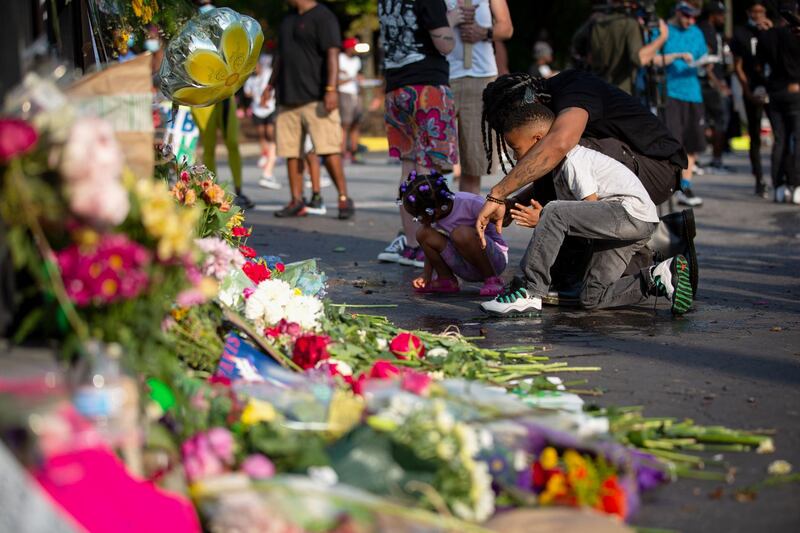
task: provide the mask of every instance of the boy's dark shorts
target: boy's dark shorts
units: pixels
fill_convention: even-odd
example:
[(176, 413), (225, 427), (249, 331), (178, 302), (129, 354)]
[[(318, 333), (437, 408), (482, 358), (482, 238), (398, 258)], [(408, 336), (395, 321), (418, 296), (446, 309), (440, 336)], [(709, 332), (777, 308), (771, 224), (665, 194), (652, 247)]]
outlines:
[(715, 131), (726, 131), (728, 127), (730, 116), (728, 102), (728, 98), (718, 90), (712, 87), (706, 82), (702, 88), (703, 104), (705, 108), (705, 116), (707, 125)]
[(705, 111), (702, 103), (688, 102), (667, 97), (664, 121), (667, 128), (673, 136), (682, 143), (686, 152), (690, 154), (703, 152), (706, 146), (705, 133)]

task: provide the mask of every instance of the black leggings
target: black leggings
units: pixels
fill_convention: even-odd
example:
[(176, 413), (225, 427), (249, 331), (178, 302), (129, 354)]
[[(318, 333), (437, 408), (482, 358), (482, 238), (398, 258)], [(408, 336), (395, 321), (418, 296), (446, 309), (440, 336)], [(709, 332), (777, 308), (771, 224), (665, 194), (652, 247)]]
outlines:
[(763, 179), (763, 171), (760, 154), (761, 146), (761, 124), (763, 113), (766, 110), (764, 104), (752, 101), (746, 98), (744, 100), (747, 123), (748, 133), (750, 140), (749, 155), (752, 173), (755, 177), (757, 182), (761, 183)]

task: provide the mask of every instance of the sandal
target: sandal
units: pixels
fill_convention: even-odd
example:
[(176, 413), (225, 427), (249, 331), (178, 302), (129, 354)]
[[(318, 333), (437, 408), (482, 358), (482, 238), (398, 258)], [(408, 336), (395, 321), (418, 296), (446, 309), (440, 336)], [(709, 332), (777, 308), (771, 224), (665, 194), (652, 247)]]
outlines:
[(503, 291), (504, 285), (502, 278), (498, 276), (492, 276), (485, 279), (482, 287), (480, 290), (480, 295), (493, 297), (498, 295)]
[(422, 294), (441, 293), (456, 293), (460, 291), (460, 287), (458, 282), (456, 279), (448, 278), (446, 279), (434, 279), (427, 285), (421, 288), (414, 288), (415, 292)]

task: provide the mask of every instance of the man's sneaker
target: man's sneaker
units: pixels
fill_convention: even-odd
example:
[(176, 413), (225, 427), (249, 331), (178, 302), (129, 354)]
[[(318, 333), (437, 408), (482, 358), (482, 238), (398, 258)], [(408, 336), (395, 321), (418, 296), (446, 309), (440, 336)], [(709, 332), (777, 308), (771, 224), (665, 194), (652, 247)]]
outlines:
[(691, 188), (686, 188), (686, 189), (675, 191), (675, 197), (678, 203), (678, 204), (687, 206), (692, 207), (698, 207), (703, 204), (703, 200), (699, 197), (694, 194)]
[(242, 209), (250, 209), (255, 206), (254, 202), (242, 193), (238, 193), (234, 199), (234, 204), (238, 206)]
[(792, 198), (792, 203), (798, 205), (796, 204), (800, 204), (800, 186), (796, 186), (793, 191)]
[(703, 175), (707, 172), (706, 171), (703, 167), (696, 163), (693, 170), (693, 174), (698, 176)]
[[(327, 176), (321, 176), (320, 181), (320, 187), (323, 188), (329, 187), (333, 185), (333, 182), (331, 178)], [(310, 178), (306, 178), (304, 182), (305, 188), (312, 188), (312, 183)]]
[(324, 215), (328, 212), (321, 196), (319, 193), (313, 193), (310, 201), (305, 204), (307, 213), (313, 215)]
[(262, 176), (258, 183), (259, 186), (269, 189), (274, 190), (278, 190), (282, 188), (282, 185), (278, 182), (274, 176)]
[(542, 298), (531, 296), (519, 278), (515, 278), (495, 299), (480, 304), (481, 310), (493, 316), (514, 317), (532, 317), (541, 315), (542, 305)]
[(307, 209), (304, 200), (294, 200), (281, 209), (275, 212), (274, 215), (279, 218), (300, 217), (307, 215)]
[(342, 220), (346, 220), (351, 218), (355, 215), (355, 210), (353, 200), (348, 197), (343, 199), (340, 198), (338, 204), (338, 219)]
[(790, 192), (789, 188), (785, 185), (781, 185), (775, 189), (775, 196), (774, 201), (777, 203), (785, 203), (790, 196)]
[(424, 253), (421, 247), (413, 247), (405, 246), (398, 261), (399, 264), (406, 266), (412, 266), (420, 268), (424, 267), (424, 262), (425, 258)]
[(767, 185), (760, 181), (756, 182), (755, 189), (755, 195), (765, 199), (769, 198), (768, 197)]
[(672, 315), (682, 315), (691, 308), (693, 302), (689, 263), (684, 256), (678, 255), (653, 267), (652, 276), (657, 295), (666, 297), (670, 300)]
[(379, 261), (386, 262), (398, 262), (401, 257), (401, 254), (406, 246), (406, 238), (404, 234), (400, 233), (384, 250), (383, 252), (379, 253), (377, 257)]

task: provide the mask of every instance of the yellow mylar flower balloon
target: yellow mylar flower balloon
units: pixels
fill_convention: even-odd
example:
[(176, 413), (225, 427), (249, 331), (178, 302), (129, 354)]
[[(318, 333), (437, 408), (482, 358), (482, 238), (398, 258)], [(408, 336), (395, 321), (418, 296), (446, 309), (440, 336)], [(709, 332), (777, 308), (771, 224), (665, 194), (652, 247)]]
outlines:
[(230, 97), (240, 88), (256, 66), (264, 39), (263, 33), (257, 22), (228, 8), (218, 8), (203, 14), (191, 20), (168, 45), (160, 70), (162, 92), (176, 103), (199, 107), (208, 106)]

